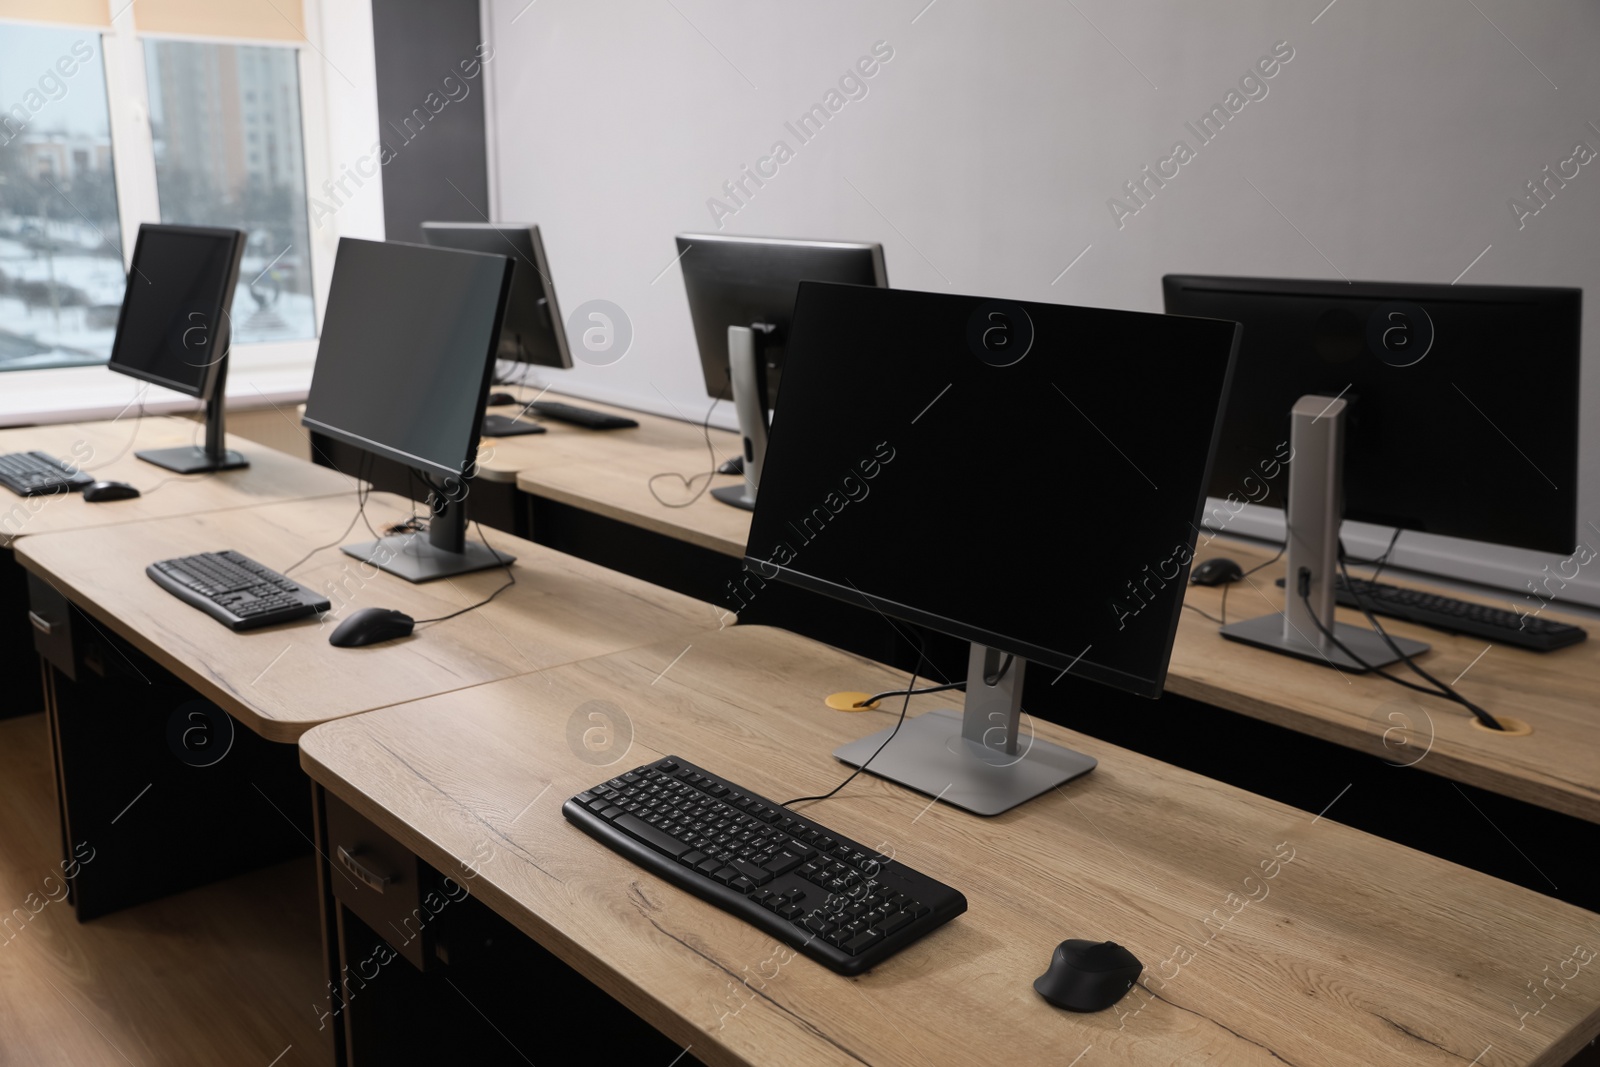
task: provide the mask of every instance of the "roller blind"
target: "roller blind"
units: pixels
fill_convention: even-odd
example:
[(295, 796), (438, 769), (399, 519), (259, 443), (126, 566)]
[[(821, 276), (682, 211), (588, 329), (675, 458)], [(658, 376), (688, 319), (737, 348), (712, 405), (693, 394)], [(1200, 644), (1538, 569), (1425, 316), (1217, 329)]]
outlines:
[(111, 11), (108, 0), (0, 0), (0, 19), (36, 20), (45, 22), (74, 24), (104, 28), (109, 27)]
[(132, 8), (137, 31), (150, 33), (298, 42), (304, 40), (304, 15), (300, 0), (138, 0)]

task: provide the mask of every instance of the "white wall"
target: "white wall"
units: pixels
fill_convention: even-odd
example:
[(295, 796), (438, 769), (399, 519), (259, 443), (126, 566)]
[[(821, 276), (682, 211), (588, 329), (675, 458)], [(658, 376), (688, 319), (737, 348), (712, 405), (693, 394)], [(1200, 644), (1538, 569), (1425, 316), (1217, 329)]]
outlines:
[[(1600, 293), (1600, 162), (1589, 165), (1521, 228), (1507, 200), (1583, 140), (1600, 150), (1600, 8), (1587, 0), (1334, 0), (1187, 2), (897, 0), (894, 4), (817, 0), (801, 5), (664, 0), (484, 0), (495, 56), (488, 77), (494, 100), (491, 155), (499, 218), (540, 222), (565, 311), (598, 297), (625, 308), (635, 335), (621, 362), (548, 374), (566, 390), (699, 417), (707, 406), (680, 277), (672, 263), (675, 232), (718, 227), (706, 201), (782, 138), (796, 154), (722, 226), (729, 233), (882, 241), (893, 286), (1161, 311), (1160, 275), (1174, 271), (1322, 278), (1489, 283), (1580, 286), (1591, 294), (1585, 361), (1581, 519), (1600, 523), (1600, 344), (1592, 295)], [(1198, 144), (1183, 124), (1200, 117), (1282, 40), (1294, 58), (1134, 216), (1115, 221), (1107, 201), (1181, 139)], [(1405, 562), (1520, 588), (1553, 558), (1407, 535)], [(786, 129), (881, 40), (894, 55), (807, 145)], [(1600, 604), (1600, 560), (1562, 593)], [(1231, 529), (1267, 533), (1271, 521), (1242, 514)]]

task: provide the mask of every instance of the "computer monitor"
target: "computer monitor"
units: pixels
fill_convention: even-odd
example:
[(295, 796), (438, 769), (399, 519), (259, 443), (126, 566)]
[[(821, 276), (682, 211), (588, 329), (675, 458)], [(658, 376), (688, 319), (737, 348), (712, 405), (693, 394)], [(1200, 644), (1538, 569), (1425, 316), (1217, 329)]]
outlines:
[(303, 422), (320, 433), (415, 469), (431, 489), (428, 541), (406, 534), (343, 547), (343, 551), (415, 583), (507, 564), (512, 558), (466, 539), (466, 498), (513, 273), (512, 259), (502, 255), (342, 238), (337, 251), (319, 348)]
[[(1209, 493), (1223, 502), (1211, 525), (1224, 522), (1246, 502), (1286, 508), (1288, 571), (1286, 612), (1225, 627), (1223, 635), (1350, 671), (1399, 659), (1382, 637), (1333, 619), (1340, 518), (1556, 553), (1570, 553), (1576, 536), (1581, 290), (1575, 289), (1169, 275), (1162, 279), (1167, 312), (1225, 318), (1243, 323), (1244, 335)], [(1426, 650), (1426, 644), (1396, 640), (1409, 656)]]
[(205, 446), (138, 451), (139, 458), (183, 475), (247, 467), (246, 457), (225, 447), (224, 403), (231, 330), (230, 310), (246, 236), (235, 229), (141, 224), (107, 368), (205, 401)]
[(766, 486), (755, 508), (743, 577), (748, 593), (777, 579), (971, 642), (964, 714), (942, 709), (907, 720), (889, 742), (887, 730), (838, 749), (837, 758), (979, 814), (996, 814), (1094, 767), (1094, 759), (1020, 733), (1022, 685), (1028, 662), (1043, 669), (1032, 684), (1049, 687), (1068, 673), (1153, 698), (1162, 691), (1202, 509), (1238, 327), (1235, 323), (1130, 312), (807, 282), (800, 284), (781, 400), (768, 451)]
[(510, 256), (514, 263), (512, 287), (502, 326), (497, 358), (518, 363), (568, 369), (573, 363), (538, 225), (515, 223), (426, 222), (422, 223), (422, 234), (427, 245)]
[(783, 366), (797, 287), (803, 279), (884, 287), (888, 286), (881, 244), (763, 238), (687, 233), (675, 238), (708, 395), (732, 398), (741, 429), (744, 484), (713, 490), (712, 495), (727, 504), (747, 509), (753, 508), (762, 475), (765, 447)]

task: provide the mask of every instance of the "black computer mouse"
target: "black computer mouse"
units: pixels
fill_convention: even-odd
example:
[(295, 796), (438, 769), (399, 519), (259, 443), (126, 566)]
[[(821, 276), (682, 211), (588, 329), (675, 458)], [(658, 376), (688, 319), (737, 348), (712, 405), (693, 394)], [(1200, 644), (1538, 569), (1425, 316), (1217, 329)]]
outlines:
[(1034, 982), (1035, 991), (1053, 1005), (1072, 1011), (1089, 1012), (1104, 1010), (1117, 1002), (1132, 988), (1142, 971), (1142, 964), (1129, 950), (1113, 942), (1098, 943), (1080, 939), (1068, 939), (1057, 946), (1047, 971)]
[(83, 499), (87, 502), (108, 502), (136, 498), (142, 495), (137, 488), (127, 483), (114, 481), (96, 481), (85, 487), (82, 492)]
[(485, 404), (490, 407), (514, 405), (520, 403), (517, 398), (508, 393), (502, 392), (496, 392), (489, 395)]
[(341, 623), (330, 636), (329, 643), (337, 647), (362, 647), (412, 635), (415, 619), (397, 610), (372, 607), (359, 610)]
[(1239, 564), (1229, 558), (1217, 557), (1205, 561), (1197, 565), (1191, 572), (1190, 579), (1191, 583), (1206, 586), (1214, 586), (1232, 583), (1241, 579), (1244, 574)]

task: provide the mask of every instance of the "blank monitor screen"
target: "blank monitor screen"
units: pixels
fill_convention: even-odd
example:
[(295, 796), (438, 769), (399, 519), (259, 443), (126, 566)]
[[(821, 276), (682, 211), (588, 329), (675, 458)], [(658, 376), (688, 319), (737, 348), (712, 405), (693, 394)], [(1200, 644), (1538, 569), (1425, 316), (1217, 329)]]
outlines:
[(243, 234), (237, 230), (198, 228), (145, 224), (140, 228), (109, 364), (110, 369), (202, 399), (208, 400), (218, 365), (227, 353), (230, 324), (226, 321), (243, 247)]
[(406, 244), (342, 238), (339, 245), (304, 423), (345, 442), (433, 474), (461, 476), (473, 460), (512, 270), (508, 257)]
[(780, 401), (785, 417), (775, 421), (746, 555), (747, 568), (760, 579), (778, 578), (1031, 660), (1149, 696), (1158, 696), (1165, 676), (1209, 473), (1210, 454), (1237, 334), (1235, 323), (1118, 311), (802, 282)]
[(510, 256), (515, 264), (512, 289), (504, 317), (498, 359), (559, 368), (571, 368), (573, 364), (538, 226), (525, 224), (494, 223), (423, 222), (423, 238), (429, 245)]
[(1347, 403), (1344, 466), (1344, 516), (1353, 520), (1562, 554), (1572, 552), (1576, 528), (1581, 293), (1579, 289), (1321, 281), (1170, 275), (1163, 279), (1167, 312), (1237, 320), (1245, 329), (1210, 493), (1215, 498), (1284, 507), (1288, 477), (1275, 461), (1286, 456), (1290, 408), (1303, 395), (1341, 396)]
[(798, 284), (803, 280), (887, 286), (882, 245), (684, 233), (676, 238), (683, 277), (708, 395), (731, 399), (727, 330), (729, 326), (748, 326), (759, 321), (779, 328), (762, 346), (767, 393), (764, 399), (769, 411), (777, 394)]

